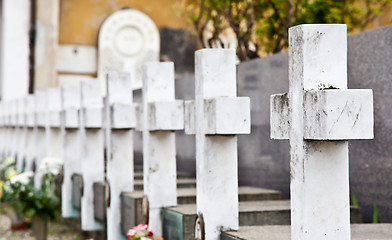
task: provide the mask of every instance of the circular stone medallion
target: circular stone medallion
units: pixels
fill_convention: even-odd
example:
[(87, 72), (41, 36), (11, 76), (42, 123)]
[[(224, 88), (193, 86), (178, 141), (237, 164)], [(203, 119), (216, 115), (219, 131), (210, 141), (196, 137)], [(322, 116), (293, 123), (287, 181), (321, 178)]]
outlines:
[(144, 37), (142, 33), (137, 29), (133, 27), (126, 27), (119, 29), (115, 35), (114, 40), (114, 44), (117, 51), (123, 55), (128, 56), (132, 56), (137, 54), (143, 49), (144, 43)]

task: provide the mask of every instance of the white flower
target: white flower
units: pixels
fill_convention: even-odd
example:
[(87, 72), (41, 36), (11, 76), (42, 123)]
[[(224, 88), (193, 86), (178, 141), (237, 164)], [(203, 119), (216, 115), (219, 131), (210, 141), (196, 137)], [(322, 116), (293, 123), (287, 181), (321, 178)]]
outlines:
[(43, 158), (40, 164), (38, 171), (42, 173), (42, 174), (51, 173), (55, 175), (58, 175), (60, 171), (63, 164), (63, 163), (62, 159), (58, 158), (48, 157), (44, 157), (46, 158)]
[(32, 171), (28, 171), (23, 173), (22, 173), (11, 178), (10, 181), (12, 183), (20, 182), (22, 184), (29, 184), (30, 181), (34, 174)]

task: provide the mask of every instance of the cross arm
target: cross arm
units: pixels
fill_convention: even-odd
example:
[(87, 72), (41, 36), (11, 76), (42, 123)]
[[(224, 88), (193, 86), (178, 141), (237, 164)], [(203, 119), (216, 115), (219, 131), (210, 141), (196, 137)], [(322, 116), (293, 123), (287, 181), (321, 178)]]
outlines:
[[(221, 98), (204, 99), (204, 128), (205, 134), (215, 135), (216, 134), (228, 135), (239, 134), (250, 134), (250, 97), (223, 97)], [(195, 134), (195, 128), (196, 116), (194, 115), (195, 111), (195, 105), (194, 101), (186, 101), (185, 120), (185, 130), (186, 134)]]

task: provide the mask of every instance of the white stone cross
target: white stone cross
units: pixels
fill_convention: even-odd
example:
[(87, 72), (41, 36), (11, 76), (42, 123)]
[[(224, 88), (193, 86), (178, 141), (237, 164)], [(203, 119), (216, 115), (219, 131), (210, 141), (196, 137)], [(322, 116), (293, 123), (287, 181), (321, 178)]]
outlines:
[(6, 124), (6, 110), (5, 106), (6, 106), (4, 101), (1, 101), (0, 104), (0, 155), (1, 159), (5, 159), (5, 152), (7, 127)]
[(347, 90), (347, 32), (346, 25), (329, 25), (301, 25), (289, 29), (289, 94), (271, 95), (271, 139), (290, 139), (291, 193), (291, 240), (350, 239), (350, 224), (348, 141), (350, 139), (373, 139), (373, 99), (372, 90), (363, 89)]
[(121, 230), (121, 192), (132, 192), (134, 188), (133, 133), (136, 123), (135, 109), (132, 103), (133, 99), (130, 73), (111, 72), (107, 76), (106, 114), (106, 119), (105, 123), (106, 127), (107, 180), (110, 191), (110, 204), (107, 209), (107, 239), (119, 240), (123, 238)]
[(17, 161), (16, 156), (17, 158), (18, 151), (17, 153), (18, 147), (18, 143), (19, 139), (18, 138), (19, 133), (19, 129), (17, 125), (17, 115), (18, 117), (17, 110), (17, 99), (13, 99), (9, 101), (10, 117), (10, 127), (11, 133), (10, 156), (11, 156)]
[(105, 86), (106, 84), (106, 74), (113, 71), (122, 72), (128, 72), (132, 73), (132, 89), (139, 89), (142, 87), (141, 72), (141, 68), (144, 63), (150, 61), (158, 61), (159, 57), (160, 41), (158, 29), (152, 20), (146, 14), (134, 9), (126, 9), (117, 11), (108, 17), (101, 26), (99, 33), (98, 56), (98, 79), (101, 81), (103, 94), (106, 94)]
[(63, 151), (63, 172), (62, 195), (62, 217), (67, 218), (77, 217), (79, 214), (77, 210), (73, 208), (72, 197), (72, 174), (82, 174), (81, 168), (82, 160), (82, 146), (80, 128), (80, 119), (79, 115), (81, 107), (81, 86), (80, 84), (61, 86), (62, 106), (62, 118), (64, 126)]
[(37, 91), (34, 93), (35, 99), (35, 109), (37, 129), (36, 138), (34, 142), (36, 149), (34, 165), (35, 174), (34, 179), (34, 186), (39, 189), (41, 186), (41, 175), (38, 170), (42, 160), (46, 156), (47, 152), (46, 146), (47, 140), (47, 130), (46, 132), (47, 124), (47, 100), (46, 96), (47, 92), (43, 91)]
[(82, 230), (88, 231), (101, 230), (104, 226), (94, 219), (93, 188), (93, 182), (104, 182), (104, 133), (102, 128), (103, 126), (103, 102), (100, 82), (96, 80), (92, 80), (90, 81), (81, 82), (81, 98), (82, 108), (80, 116), (81, 134), (81, 140), (83, 148), (82, 152), (81, 167), (83, 178), (83, 195), (81, 201), (81, 216)]
[(62, 162), (63, 152), (63, 130), (61, 116), (62, 107), (61, 96), (61, 88), (49, 88), (46, 95), (47, 99), (48, 122), (47, 135), (47, 153), (46, 157), (48, 157), (53, 160), (55, 157), (58, 161)]
[(236, 56), (234, 50), (224, 49), (204, 49), (195, 52), (195, 101), (186, 101), (186, 118), (185, 133), (190, 134), (196, 134), (197, 211), (203, 219), (206, 240), (219, 240), (220, 230), (238, 230), (239, 223), (238, 196), (238, 177), (237, 134), (250, 134), (250, 99), (246, 97), (237, 97), (236, 68)]
[(27, 129), (25, 126), (26, 122), (25, 113), (25, 100), (24, 98), (20, 98), (16, 100), (17, 107), (17, 111), (16, 128), (18, 132), (17, 135), (17, 144), (16, 148), (17, 152), (16, 151), (17, 159), (17, 169), (20, 173), (23, 169), (23, 165), (25, 164), (26, 158), (26, 150), (27, 144), (26, 146)]
[(27, 135), (26, 138), (26, 163), (25, 170), (28, 171), (32, 171), (33, 169), (33, 163), (36, 158), (36, 145), (34, 144), (37, 138), (36, 136), (37, 134), (37, 127), (35, 111), (35, 99), (34, 95), (29, 95), (25, 98), (26, 114)]
[(176, 154), (175, 135), (174, 130), (180, 130), (184, 128), (184, 109), (182, 100), (175, 100), (174, 79), (174, 63), (170, 62), (151, 62), (143, 65), (143, 150), (144, 192), (148, 198), (149, 212), (149, 230), (153, 232), (155, 236), (162, 236), (162, 224), (160, 211), (162, 207), (177, 206), (176, 162)]

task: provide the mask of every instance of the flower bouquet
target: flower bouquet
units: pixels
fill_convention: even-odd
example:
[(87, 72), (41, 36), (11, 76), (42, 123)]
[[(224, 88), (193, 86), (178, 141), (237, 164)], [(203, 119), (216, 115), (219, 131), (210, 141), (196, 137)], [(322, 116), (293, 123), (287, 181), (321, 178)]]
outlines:
[(163, 238), (152, 238), (153, 234), (151, 231), (148, 231), (148, 225), (146, 224), (140, 224), (136, 226), (128, 231), (127, 236), (129, 240), (149, 240), (147, 239), (156, 240), (163, 240)]

